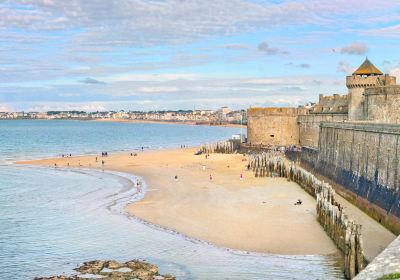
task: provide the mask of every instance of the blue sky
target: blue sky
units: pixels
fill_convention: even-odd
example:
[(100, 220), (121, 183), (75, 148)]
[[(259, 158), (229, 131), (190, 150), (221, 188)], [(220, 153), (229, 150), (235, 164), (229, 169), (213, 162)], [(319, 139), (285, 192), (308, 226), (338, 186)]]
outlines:
[(309, 1), (216, 0), (212, 1), (158, 0), (105, 0), (101, 1), (83, 0), (22, 0), (18, 1), (0, 1), (0, 111), (95, 110), (138, 110), (215, 108), (227, 106), (237, 109), (253, 106), (295, 106), (317, 100), (319, 94), (346, 93), (345, 77), (361, 64), (366, 56), (382, 71), (400, 77), (400, 1), (347, 0)]

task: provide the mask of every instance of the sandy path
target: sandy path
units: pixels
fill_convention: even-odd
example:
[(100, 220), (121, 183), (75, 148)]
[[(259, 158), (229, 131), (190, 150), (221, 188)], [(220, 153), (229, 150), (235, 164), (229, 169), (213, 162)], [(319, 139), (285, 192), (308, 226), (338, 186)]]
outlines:
[[(255, 178), (251, 171), (245, 171), (245, 164), (243, 155), (233, 155), (211, 154), (209, 160), (202, 156), (193, 156), (195, 149), (178, 149), (139, 153), (135, 158), (126, 153), (112, 155), (104, 159), (106, 169), (133, 173), (144, 178), (148, 186), (148, 191), (144, 199), (126, 207), (128, 213), (150, 222), (178, 231), (190, 237), (207, 241), (220, 246), (241, 250), (282, 254), (329, 254), (338, 252), (336, 247), (316, 221), (315, 200), (294, 183), (281, 179)], [(80, 166), (94, 168), (101, 168), (101, 156), (96, 164), (94, 155), (80, 157), (52, 159), (24, 162), (30, 164), (36, 164), (53, 166), (55, 162), (59, 166)], [(304, 203), (300, 206), (292, 205), (298, 198)], [(245, 179), (239, 180), (241, 172)], [(173, 180), (176, 174), (179, 181)], [(203, 164), (207, 170), (203, 172)], [(209, 179), (210, 173), (213, 178)]]
[(364, 250), (364, 254), (369, 262), (371, 261), (393, 241), (396, 237), (395, 235), (358, 208), (337, 194), (336, 199), (344, 208), (345, 213), (352, 219), (358, 223), (362, 225), (362, 230)]

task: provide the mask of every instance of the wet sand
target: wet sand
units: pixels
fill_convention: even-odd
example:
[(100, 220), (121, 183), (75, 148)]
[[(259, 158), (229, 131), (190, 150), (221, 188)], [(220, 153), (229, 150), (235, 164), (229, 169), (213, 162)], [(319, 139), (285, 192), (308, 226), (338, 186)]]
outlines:
[[(256, 252), (282, 254), (334, 254), (338, 252), (334, 244), (316, 221), (315, 200), (294, 183), (281, 178), (255, 178), (253, 172), (245, 170), (246, 162), (243, 155), (211, 154), (209, 159), (205, 159), (204, 155), (194, 156), (195, 148), (142, 152), (135, 157), (125, 153), (114, 154), (104, 158), (99, 156), (96, 164), (95, 156), (49, 159), (21, 162), (27, 164), (33, 164), (54, 167), (55, 162), (59, 167), (66, 167), (68, 162), (71, 167), (80, 167), (102, 169), (101, 160), (105, 161), (104, 169), (130, 173), (143, 177), (146, 182), (148, 189), (143, 200), (126, 206), (127, 213), (149, 222), (177, 231), (190, 237), (206, 241), (219, 246), (240, 250)], [(304, 203), (299, 206), (293, 205), (298, 198)], [(239, 180), (242, 173), (244, 180)], [(178, 175), (178, 180), (173, 179)]]

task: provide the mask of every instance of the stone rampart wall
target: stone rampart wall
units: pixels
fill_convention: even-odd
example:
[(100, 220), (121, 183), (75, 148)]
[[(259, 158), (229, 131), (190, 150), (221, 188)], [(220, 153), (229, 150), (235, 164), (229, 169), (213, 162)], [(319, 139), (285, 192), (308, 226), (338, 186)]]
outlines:
[(360, 123), (322, 123), (320, 129), (320, 139), (318, 159), (315, 165), (315, 169), (322, 174), (333, 180), (350, 191), (355, 194), (355, 199), (363, 199), (376, 206), (383, 211), (377, 212), (375, 217), (380, 221), (382, 220), (395, 232), (400, 232), (400, 176), (399, 172), (400, 142), (400, 125), (392, 125)]
[(322, 122), (342, 122), (348, 119), (348, 114), (310, 114), (308, 115), (301, 115), (298, 117), (299, 131), (299, 144), (302, 146), (314, 147), (318, 147), (319, 136), (320, 124)]
[(386, 87), (367, 88), (365, 91), (364, 112), (365, 120), (376, 122), (400, 124), (400, 86), (384, 86)]
[(248, 122), (247, 129), (248, 143), (251, 145), (298, 145), (299, 141), (299, 130), (297, 122), (297, 116), (300, 114), (305, 114), (307, 110), (296, 108), (251, 108), (247, 110)]

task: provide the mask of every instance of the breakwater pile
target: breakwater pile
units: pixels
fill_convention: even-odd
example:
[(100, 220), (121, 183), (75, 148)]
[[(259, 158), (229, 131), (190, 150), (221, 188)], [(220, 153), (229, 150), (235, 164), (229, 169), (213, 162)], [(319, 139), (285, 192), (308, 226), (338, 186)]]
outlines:
[(300, 158), (305, 167), (310, 167), (321, 175), (333, 181), (338, 192), (344, 193), (347, 199), (367, 213), (397, 235), (400, 233), (400, 126), (391, 124), (347, 123), (331, 123), (325, 122), (320, 125), (319, 142), (318, 149), (302, 149)]
[(361, 231), (361, 226), (348, 218), (348, 216), (344, 213), (343, 208), (335, 199), (335, 192), (329, 184), (318, 179), (313, 175), (302, 168), (284, 158), (275, 152), (265, 152), (263, 153), (250, 155), (249, 162), (250, 166), (257, 177), (283, 177), (298, 184), (307, 192), (317, 200), (317, 220), (344, 255), (344, 270), (346, 278), (352, 278), (364, 268), (363, 245)]
[(200, 146), (200, 150), (204, 153), (224, 153), (229, 154), (233, 153), (237, 151), (240, 145), (240, 142), (228, 140), (229, 141), (221, 141), (214, 143), (208, 144), (204, 144)]

